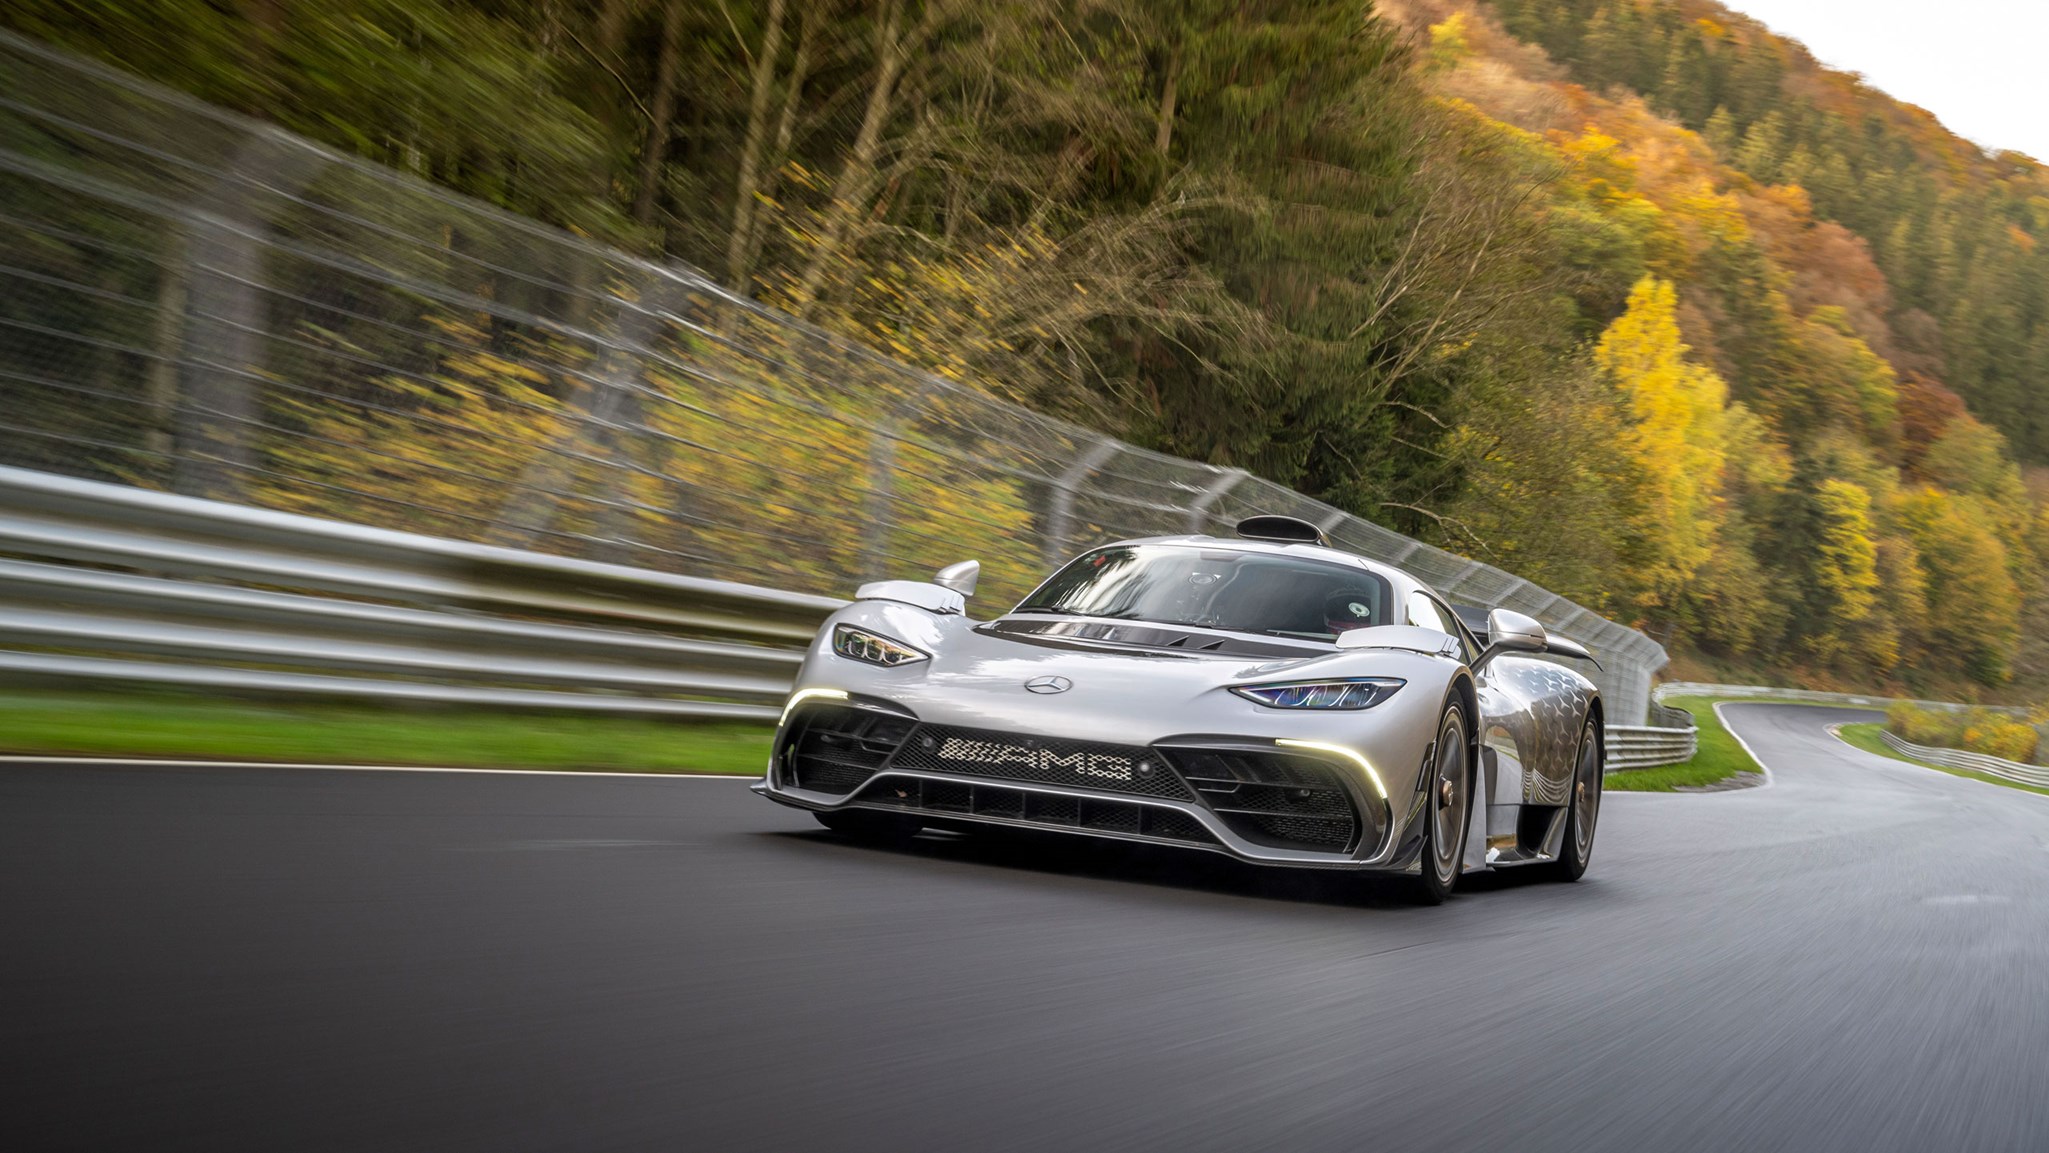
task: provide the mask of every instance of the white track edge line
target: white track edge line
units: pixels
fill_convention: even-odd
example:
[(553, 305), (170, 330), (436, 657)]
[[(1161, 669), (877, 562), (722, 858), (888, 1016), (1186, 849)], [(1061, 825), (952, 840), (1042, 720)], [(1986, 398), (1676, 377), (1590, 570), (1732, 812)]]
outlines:
[(1603, 789), (1603, 803), (1611, 796), (1685, 798), (1705, 796), (1738, 795), (1757, 789), (1771, 787), (1777, 782), (1770, 770), (1744, 739), (1731, 728), (1720, 710), (1723, 704), (1765, 704), (1778, 703), (1737, 700), (1713, 701), (1713, 708), (1718, 721), (1760, 769), (1764, 779), (1761, 784), (1732, 789), (1614, 790)]
[(42, 756), (26, 754), (0, 754), (0, 764), (48, 764), (58, 766), (97, 767), (242, 769), (282, 769), (332, 771), (500, 774), (531, 776), (604, 777), (649, 779), (686, 779), (752, 781), (759, 779), (756, 775), (746, 774), (561, 770), (443, 766), (377, 765), (288, 762), (193, 760), (178, 759)]
[(1712, 709), (1718, 721), (1726, 732), (1734, 739), (1764, 775), (1765, 781), (1761, 787), (1772, 787), (1776, 782), (1774, 775), (1766, 763), (1728, 721), (1723, 711), (1725, 705), (1768, 702), (1746, 702), (1738, 700), (1721, 700), (1713, 703)]

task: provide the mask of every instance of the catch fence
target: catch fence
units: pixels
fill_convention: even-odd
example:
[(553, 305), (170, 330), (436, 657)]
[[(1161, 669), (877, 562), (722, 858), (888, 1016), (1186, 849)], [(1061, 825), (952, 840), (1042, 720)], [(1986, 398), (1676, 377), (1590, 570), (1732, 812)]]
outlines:
[(1286, 513), (1318, 523), (1338, 546), (1406, 568), (1457, 601), (1524, 611), (1597, 652), (1612, 722), (1641, 723), (1664, 650), (1649, 638), (1509, 573), (1416, 541), (1243, 472), (1158, 454), (921, 372), (729, 293), (693, 270), (638, 259), (18, 38), (0, 35), (0, 464), (519, 550), (839, 597), (866, 579), (915, 575), (970, 556), (984, 562), (983, 605), (1018, 596), (1050, 566), (1095, 541), (1164, 532), (1219, 531), (1252, 512)]

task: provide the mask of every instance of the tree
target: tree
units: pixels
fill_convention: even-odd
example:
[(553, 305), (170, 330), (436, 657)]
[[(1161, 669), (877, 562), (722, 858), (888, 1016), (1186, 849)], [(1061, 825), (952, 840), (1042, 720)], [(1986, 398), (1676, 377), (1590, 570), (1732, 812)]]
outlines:
[[(1834, 478), (1824, 479), (1812, 493), (1818, 545), (1810, 567), (1810, 615), (1804, 625), (1810, 647), (1826, 662), (1840, 655), (1847, 637), (1872, 613), (1878, 587), (1877, 548), (1872, 538), (1871, 497), (1862, 487)], [(1864, 654), (1871, 657), (1897, 657), (1897, 652)]]
[(2019, 469), (2007, 453), (2005, 438), (1992, 428), (1965, 414), (1952, 422), (1928, 449), (1920, 464), (1920, 472), (1952, 493), (1959, 506), (1968, 509), (1974, 520), (1992, 529), (2003, 545), (2015, 579), (2027, 579), (2037, 560), (2033, 548), (2037, 511), (2028, 494)]
[(1930, 589), (1939, 590), (1940, 608), (1928, 615), (1929, 663), (1959, 670), (1986, 685), (2002, 684), (2010, 674), (2012, 655), (2019, 638), (2020, 593), (2008, 571), (2007, 551), (1996, 534), (1963, 503), (1935, 488), (1921, 488), (1904, 498), (1901, 518), (1926, 570)]
[(1721, 510), (1726, 384), (1710, 370), (1688, 362), (1676, 318), (1676, 294), (1671, 283), (1647, 276), (1632, 291), (1625, 312), (1604, 332), (1594, 352), (1595, 361), (1619, 390), (1629, 422), (1622, 440), (1630, 462), (1630, 481), (1622, 499), (1632, 509), (1623, 549), (1624, 567), (1639, 588), (1638, 604), (1648, 611), (1673, 603), (1712, 554)]

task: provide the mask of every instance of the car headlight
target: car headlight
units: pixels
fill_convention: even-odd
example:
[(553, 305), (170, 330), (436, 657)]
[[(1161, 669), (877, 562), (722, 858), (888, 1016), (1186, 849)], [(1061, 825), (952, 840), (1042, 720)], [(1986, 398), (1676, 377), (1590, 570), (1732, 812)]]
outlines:
[(894, 667), (929, 659), (929, 655), (888, 637), (854, 626), (842, 624), (834, 629), (833, 648), (838, 655), (862, 662), (889, 667)]
[(1279, 684), (1233, 686), (1230, 691), (1266, 707), (1303, 710), (1358, 710), (1370, 708), (1388, 699), (1407, 682), (1396, 678), (1345, 678), (1340, 679)]

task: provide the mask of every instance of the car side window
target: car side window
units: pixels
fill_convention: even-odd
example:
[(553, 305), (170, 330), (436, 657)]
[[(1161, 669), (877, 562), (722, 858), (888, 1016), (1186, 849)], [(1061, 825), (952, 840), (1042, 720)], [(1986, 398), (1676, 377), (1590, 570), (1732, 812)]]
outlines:
[(1412, 592), (1408, 600), (1408, 615), (1410, 624), (1448, 634), (1458, 640), (1468, 662), (1476, 658), (1466, 634), (1459, 626), (1449, 609), (1424, 592)]

